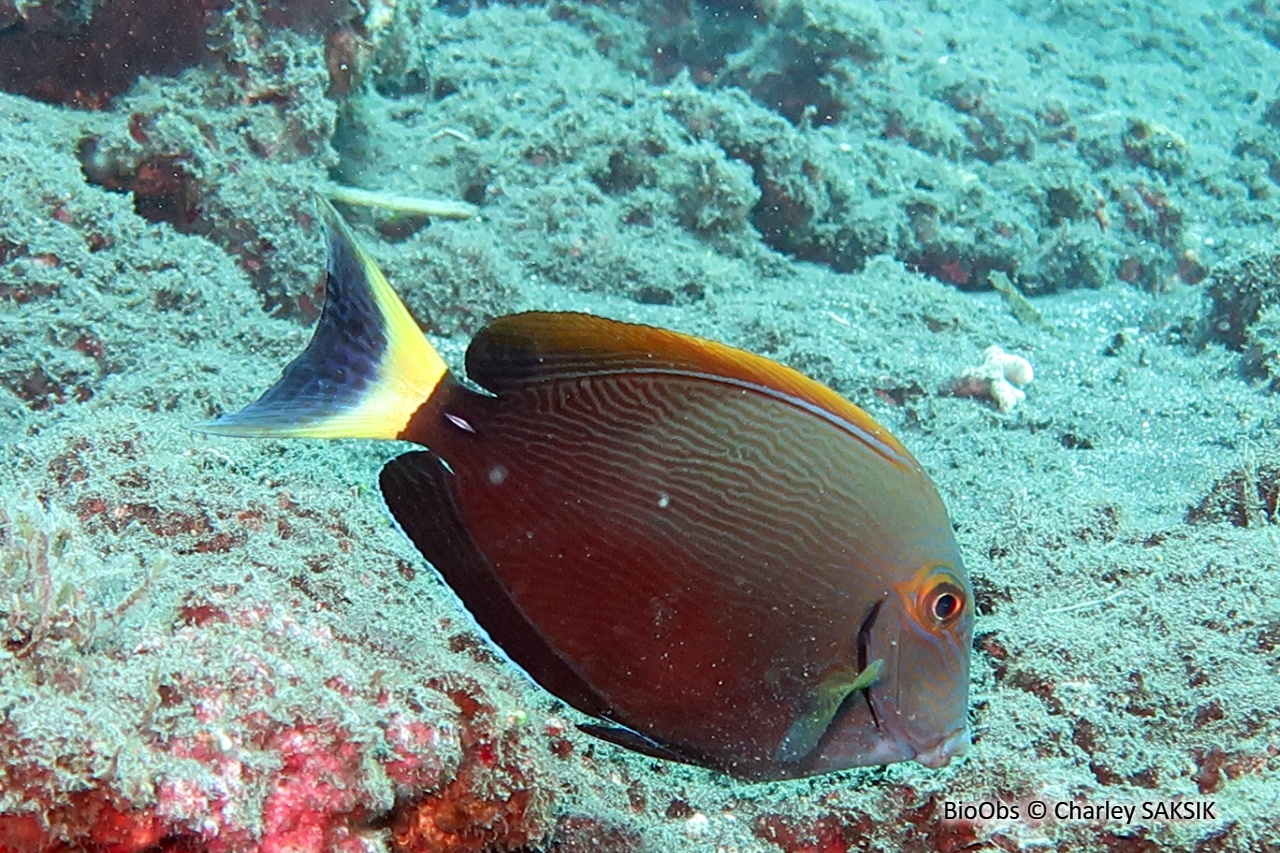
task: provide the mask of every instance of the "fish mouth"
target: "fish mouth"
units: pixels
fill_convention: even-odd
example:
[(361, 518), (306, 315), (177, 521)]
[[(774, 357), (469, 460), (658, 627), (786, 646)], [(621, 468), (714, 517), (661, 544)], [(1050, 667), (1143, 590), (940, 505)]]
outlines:
[(964, 755), (971, 744), (970, 731), (966, 726), (947, 735), (931, 748), (916, 753), (914, 760), (924, 766), (935, 769), (947, 766), (953, 758)]

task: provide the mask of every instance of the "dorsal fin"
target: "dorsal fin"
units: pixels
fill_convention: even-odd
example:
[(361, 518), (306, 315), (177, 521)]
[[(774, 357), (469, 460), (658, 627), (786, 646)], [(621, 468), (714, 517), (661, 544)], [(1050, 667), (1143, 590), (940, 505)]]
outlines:
[(715, 342), (672, 331), (572, 312), (528, 312), (496, 318), (476, 335), (466, 353), (467, 376), (496, 395), (546, 381), (620, 373), (650, 373), (694, 376), (735, 385), (793, 403), (836, 423), (895, 464), (914, 469), (920, 467), (906, 449), (871, 416), (830, 389), (792, 369), (761, 356)]

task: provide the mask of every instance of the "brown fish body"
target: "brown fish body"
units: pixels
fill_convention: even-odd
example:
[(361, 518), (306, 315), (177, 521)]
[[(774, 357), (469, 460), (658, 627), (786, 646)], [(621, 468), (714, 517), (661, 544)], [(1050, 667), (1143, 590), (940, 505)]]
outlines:
[[(964, 748), (971, 608), (968, 586), (941, 499), (914, 458), (870, 418), (823, 387), (765, 359), (677, 334), (579, 315), (527, 314), (499, 319), (479, 334), (467, 353), (467, 376), (490, 394), (479, 393), (441, 373), (394, 435), (430, 449), (392, 459), (380, 478), (383, 495), (398, 522), (497, 645), (539, 684), (585, 713), (617, 726), (589, 730), (632, 748), (753, 778), (780, 778), (911, 758), (937, 765)], [(285, 372), (285, 391), (324, 370), (313, 363)], [(238, 416), (262, 435), (264, 414), (251, 407)], [(323, 426), (294, 434), (335, 434)], [(263, 397), (277, 412), (280, 392)], [(390, 375), (385, 357), (373, 374)]]
[[(854, 653), (860, 621), (889, 587), (876, 545), (891, 538), (879, 532), (858, 486), (878, 481), (877, 503), (894, 502), (899, 520), (927, 516), (911, 503), (919, 484), (874, 452), (848, 453), (849, 436), (836, 427), (786, 403), (757, 400), (737, 387), (629, 373), (547, 383), (488, 399), (461, 387), (441, 400), (441, 409), (468, 424), (465, 428), (442, 416), (427, 443), (453, 470), (454, 498), (473, 540), (524, 617), (538, 625), (557, 658), (574, 661), (579, 676), (596, 694), (578, 707), (644, 733), (677, 751), (753, 776), (771, 770), (774, 752), (818, 676)], [(531, 674), (539, 670), (535, 656), (507, 650)], [(921, 550), (939, 531), (920, 527)], [(434, 565), (430, 538), (414, 537)]]

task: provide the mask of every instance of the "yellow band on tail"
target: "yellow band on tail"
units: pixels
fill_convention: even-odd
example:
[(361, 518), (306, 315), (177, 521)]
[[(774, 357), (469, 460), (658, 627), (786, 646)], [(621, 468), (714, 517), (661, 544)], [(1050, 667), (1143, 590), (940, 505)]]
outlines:
[(232, 436), (395, 439), (406, 427), (415, 411), (433, 394), (450, 371), (367, 252), (356, 241), (350, 229), (326, 200), (317, 202), (325, 229), (328, 257), (325, 307), (307, 349), (286, 367), (279, 381), (255, 402), (236, 413), (195, 427), (201, 431)]

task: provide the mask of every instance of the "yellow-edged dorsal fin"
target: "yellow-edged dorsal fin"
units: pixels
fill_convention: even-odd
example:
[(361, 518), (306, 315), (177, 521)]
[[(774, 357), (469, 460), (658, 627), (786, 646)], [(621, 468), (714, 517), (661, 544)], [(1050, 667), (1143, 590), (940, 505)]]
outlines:
[(770, 359), (722, 344), (673, 331), (570, 312), (528, 312), (497, 318), (478, 333), (467, 351), (466, 367), (469, 378), (496, 394), (553, 377), (600, 375), (621, 372), (651, 372), (695, 375), (747, 388), (798, 405), (834, 423), (897, 466), (914, 471), (920, 467), (905, 447), (871, 416), (824, 385)]

